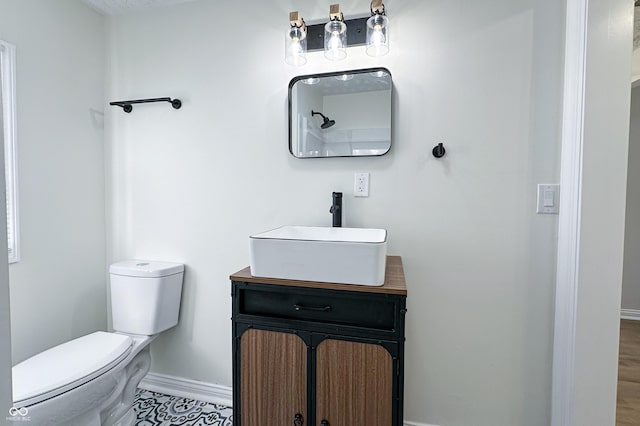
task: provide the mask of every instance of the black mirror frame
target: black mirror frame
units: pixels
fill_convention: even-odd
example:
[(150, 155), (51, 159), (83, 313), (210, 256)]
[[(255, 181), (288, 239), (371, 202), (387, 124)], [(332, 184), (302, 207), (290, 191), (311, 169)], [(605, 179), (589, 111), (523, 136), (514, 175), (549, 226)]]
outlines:
[[(392, 125), (391, 128), (391, 133), (389, 143), (389, 148), (383, 154), (367, 155), (349, 155), (341, 156), (319, 157), (299, 157), (294, 154), (292, 148), (292, 89), (294, 84), (299, 81), (311, 78), (334, 77), (346, 74), (361, 74), (382, 71), (388, 74), (391, 79), (391, 90), (392, 100), (393, 100), (393, 80), (391, 72), (387, 68), (381, 67), (372, 67), (374, 68), (359, 69), (344, 71), (340, 71), (316, 74), (303, 75), (292, 78), (288, 86), (288, 128), (289, 150), (290, 154), (295, 158), (300, 159), (331, 158), (348, 158), (371, 157), (377, 157), (385, 155), (390, 151), (393, 145), (392, 140)], [(391, 122), (393, 122), (393, 101), (392, 101), (391, 110)]]

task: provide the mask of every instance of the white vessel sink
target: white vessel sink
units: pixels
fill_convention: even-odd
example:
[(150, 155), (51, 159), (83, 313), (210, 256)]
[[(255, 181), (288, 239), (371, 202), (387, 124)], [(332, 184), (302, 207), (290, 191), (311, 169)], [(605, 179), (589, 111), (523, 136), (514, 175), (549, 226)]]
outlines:
[(251, 275), (259, 277), (376, 286), (384, 285), (386, 261), (386, 230), (382, 229), (285, 226), (273, 230), (250, 236), (250, 259)]

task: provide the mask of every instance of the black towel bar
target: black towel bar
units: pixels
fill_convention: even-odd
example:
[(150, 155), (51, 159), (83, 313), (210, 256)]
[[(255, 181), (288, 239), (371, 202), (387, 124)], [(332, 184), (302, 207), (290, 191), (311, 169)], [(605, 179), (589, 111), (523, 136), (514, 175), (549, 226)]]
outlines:
[(110, 105), (122, 107), (125, 113), (130, 113), (132, 110), (132, 104), (146, 103), (161, 102), (169, 102), (174, 109), (180, 109), (182, 105), (181, 100), (177, 99), (172, 99), (169, 97), (165, 97), (161, 98), (157, 98), (143, 99), (134, 100), (118, 101), (110, 102)]

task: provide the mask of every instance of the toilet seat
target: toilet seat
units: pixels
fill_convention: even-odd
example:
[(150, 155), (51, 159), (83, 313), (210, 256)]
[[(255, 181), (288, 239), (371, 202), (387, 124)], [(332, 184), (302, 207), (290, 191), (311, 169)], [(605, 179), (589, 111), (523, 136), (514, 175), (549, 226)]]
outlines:
[(95, 378), (108, 371), (124, 360), (132, 350), (133, 344), (131, 337), (121, 334), (102, 332), (98, 331), (81, 337), (49, 349), (30, 358), (14, 366), (12, 370), (13, 378), (13, 397), (15, 406), (25, 407), (59, 395), (83, 384)]

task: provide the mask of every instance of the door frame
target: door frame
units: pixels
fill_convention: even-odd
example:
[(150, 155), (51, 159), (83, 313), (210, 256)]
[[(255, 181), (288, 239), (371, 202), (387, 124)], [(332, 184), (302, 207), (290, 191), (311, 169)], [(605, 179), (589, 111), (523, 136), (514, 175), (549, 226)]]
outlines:
[[(628, 120), (626, 141), (620, 127), (620, 120), (610, 120), (629, 109), (631, 66), (631, 42), (633, 30), (633, 3), (629, 0), (612, 0), (598, 4), (595, 0), (566, 0), (566, 26), (562, 142), (560, 181), (562, 190), (558, 228), (557, 263), (551, 404), (551, 426), (575, 426), (586, 418), (603, 425), (615, 424), (615, 383), (617, 379), (617, 362), (620, 310), (619, 301), (622, 283), (622, 251), (617, 251), (617, 246), (624, 243), (624, 224), (616, 223), (624, 216), (626, 179), (626, 156), (622, 149), (626, 147), (628, 153)], [(608, 226), (608, 218), (614, 219), (612, 235), (606, 242), (613, 252), (605, 252), (606, 248), (594, 247), (594, 219), (601, 219), (602, 226)], [(611, 185), (614, 203), (602, 211), (597, 209), (597, 201), (604, 202), (603, 189), (592, 185), (601, 178)], [(613, 164), (603, 161), (599, 168), (594, 166), (594, 156), (602, 150), (602, 140), (613, 145)], [(596, 254), (603, 254), (604, 265), (590, 265)], [(593, 271), (604, 267), (604, 272), (594, 274), (607, 279), (594, 284)], [(585, 375), (597, 376), (604, 386), (593, 386), (595, 379), (585, 379)], [(595, 64), (613, 59), (610, 70)], [(626, 66), (629, 76), (626, 94), (623, 80)], [(624, 37), (628, 37), (628, 61), (624, 58), (626, 43)], [(593, 327), (593, 339), (588, 338)], [(616, 348), (605, 347), (614, 343)], [(601, 299), (601, 305), (594, 306)]]

